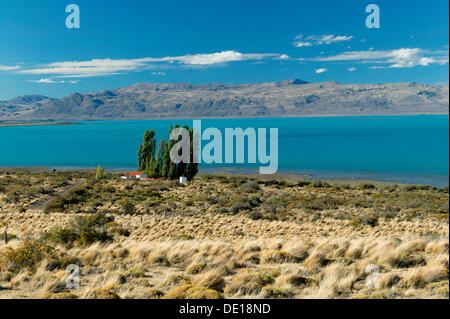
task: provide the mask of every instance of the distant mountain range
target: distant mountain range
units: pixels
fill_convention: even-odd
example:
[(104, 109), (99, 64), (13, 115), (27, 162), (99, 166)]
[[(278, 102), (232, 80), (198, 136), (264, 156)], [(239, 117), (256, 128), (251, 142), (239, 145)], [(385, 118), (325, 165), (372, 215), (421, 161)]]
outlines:
[(103, 120), (185, 118), (269, 117), (275, 117), (325, 115), (382, 115), (405, 114), (449, 114), (449, 85), (429, 85), (417, 83), (370, 84), (341, 84), (334, 82), (310, 83), (297, 79), (287, 81), (240, 85), (224, 84), (195, 85), (187, 84), (152, 84), (140, 83), (127, 87), (90, 93), (77, 93), (59, 99), (36, 95), (23, 96), (7, 101), (0, 102), (0, 121), (6, 122), (29, 121)]

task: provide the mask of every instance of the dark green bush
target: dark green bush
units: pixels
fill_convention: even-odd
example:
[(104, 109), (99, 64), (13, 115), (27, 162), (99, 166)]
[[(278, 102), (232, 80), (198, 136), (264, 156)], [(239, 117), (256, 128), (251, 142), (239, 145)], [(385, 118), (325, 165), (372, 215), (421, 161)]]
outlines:
[(391, 261), (391, 265), (397, 268), (408, 268), (418, 266), (422, 266), (426, 265), (426, 261), (425, 258), (419, 255), (415, 255), (405, 252), (396, 257)]
[(129, 236), (130, 232), (113, 222), (114, 218), (109, 216), (108, 217), (104, 212), (86, 216), (78, 216), (73, 219), (68, 227), (57, 227), (43, 234), (44, 239), (57, 243), (68, 245), (72, 245), (76, 243), (82, 246), (88, 245), (98, 241), (101, 242), (111, 241), (113, 238), (113, 234), (117, 234), (123, 236)]
[(127, 214), (134, 214), (136, 211), (135, 206), (127, 199), (123, 199), (119, 201), (119, 206), (121, 207), (122, 213)]
[(34, 272), (41, 261), (45, 259), (57, 259), (55, 249), (44, 241), (40, 240), (25, 240), (15, 249), (9, 247), (4, 251), (0, 253), (0, 267), (4, 271), (8, 271), (13, 273), (17, 273), (25, 269), (29, 270)]

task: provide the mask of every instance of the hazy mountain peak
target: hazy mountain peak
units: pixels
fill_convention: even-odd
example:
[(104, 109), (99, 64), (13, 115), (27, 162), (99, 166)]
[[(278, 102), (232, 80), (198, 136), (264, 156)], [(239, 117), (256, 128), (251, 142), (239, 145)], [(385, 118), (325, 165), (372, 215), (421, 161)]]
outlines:
[(26, 95), (14, 98), (14, 99), (7, 101), (6, 102), (10, 104), (29, 104), (41, 101), (42, 100), (47, 99), (48, 97), (41, 95), (37, 95), (34, 94), (30, 95)]

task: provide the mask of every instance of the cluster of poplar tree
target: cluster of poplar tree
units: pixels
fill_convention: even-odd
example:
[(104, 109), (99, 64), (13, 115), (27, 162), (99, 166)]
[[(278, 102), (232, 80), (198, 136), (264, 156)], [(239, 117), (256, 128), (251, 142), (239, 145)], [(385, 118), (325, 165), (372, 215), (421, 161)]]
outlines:
[[(138, 171), (146, 173), (149, 177), (156, 178), (165, 178), (169, 180), (175, 180), (184, 175), (188, 180), (192, 180), (198, 172), (198, 163), (194, 163), (193, 159), (194, 141), (193, 129), (191, 129), (186, 125), (182, 127), (189, 131), (190, 135), (190, 161), (187, 163), (181, 162), (177, 164), (170, 159), (170, 150), (177, 141), (169, 139), (167, 143), (164, 138), (159, 141), (156, 147), (155, 132), (152, 130), (146, 130), (143, 137), (143, 142), (139, 145), (138, 154)], [(169, 132), (172, 133), (172, 130), (180, 127), (177, 123), (174, 127), (170, 126)]]

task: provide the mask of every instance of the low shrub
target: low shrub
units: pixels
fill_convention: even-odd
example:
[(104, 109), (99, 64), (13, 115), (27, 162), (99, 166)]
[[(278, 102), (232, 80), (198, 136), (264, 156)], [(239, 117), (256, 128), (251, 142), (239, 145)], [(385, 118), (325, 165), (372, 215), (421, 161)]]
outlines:
[(263, 298), (269, 298), (273, 299), (284, 298), (289, 298), (293, 296), (294, 294), (291, 290), (284, 288), (277, 288), (270, 286), (266, 287), (265, 286), (262, 290), (263, 294)]
[(95, 215), (81, 216), (77, 216), (71, 221), (70, 226), (62, 227), (56, 227), (43, 234), (43, 238), (50, 241), (70, 246), (76, 243), (82, 246), (86, 246), (95, 242), (103, 242), (112, 241), (114, 233), (123, 236), (129, 236), (130, 232), (113, 222), (113, 217), (108, 216), (104, 213), (96, 213)]
[(215, 290), (202, 287), (197, 287), (189, 285), (183, 285), (172, 290), (162, 297), (162, 299), (223, 299), (223, 297), (220, 293)]
[(263, 255), (262, 260), (263, 263), (299, 263), (303, 261), (306, 257), (306, 255), (304, 258), (296, 257), (289, 253), (282, 251), (270, 251)]
[(149, 293), (149, 298), (152, 299), (159, 299), (163, 297), (165, 295), (164, 292), (161, 291), (156, 289), (151, 289)]
[(53, 246), (48, 245), (45, 241), (39, 240), (25, 240), (16, 248), (7, 247), (5, 251), (0, 252), (0, 267), (2, 271), (8, 272), (17, 273), (25, 269), (34, 272), (41, 261), (45, 259), (54, 260), (58, 257)]
[(127, 199), (123, 199), (118, 202), (118, 203), (122, 211), (122, 213), (127, 214), (134, 214), (136, 211), (135, 206)]
[(124, 283), (126, 283), (129, 278), (141, 278), (145, 277), (145, 273), (142, 270), (136, 269), (133, 268), (119, 275), (119, 282), (123, 284)]
[(350, 225), (354, 227), (359, 227), (363, 225), (368, 225), (372, 227), (374, 227), (378, 225), (378, 219), (377, 215), (373, 213), (370, 213), (368, 214), (356, 216), (353, 216), (351, 220), (350, 221)]
[(205, 263), (199, 263), (191, 265), (186, 269), (186, 273), (191, 274), (197, 274), (201, 272), (206, 268), (207, 264)]
[(416, 255), (406, 252), (399, 255), (392, 260), (391, 263), (392, 266), (398, 268), (409, 268), (417, 266), (421, 266), (426, 265), (426, 261), (425, 258), (419, 255)]
[(253, 181), (249, 181), (242, 185), (241, 186), (242, 189), (248, 193), (254, 193), (260, 190), (259, 184), (257, 182)]
[(321, 180), (314, 180), (310, 183), (310, 187), (311, 186), (315, 188), (322, 188), (331, 187), (331, 185), (326, 182), (325, 182)]
[(364, 183), (357, 186), (359, 187), (356, 187), (360, 190), (371, 190), (376, 189), (376, 186), (373, 184), (368, 183)]
[(98, 288), (89, 291), (86, 296), (86, 299), (121, 299), (118, 295), (110, 290), (103, 288)]

